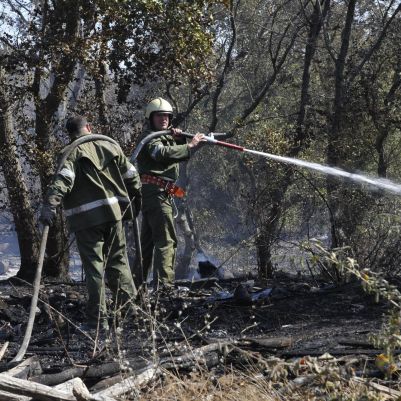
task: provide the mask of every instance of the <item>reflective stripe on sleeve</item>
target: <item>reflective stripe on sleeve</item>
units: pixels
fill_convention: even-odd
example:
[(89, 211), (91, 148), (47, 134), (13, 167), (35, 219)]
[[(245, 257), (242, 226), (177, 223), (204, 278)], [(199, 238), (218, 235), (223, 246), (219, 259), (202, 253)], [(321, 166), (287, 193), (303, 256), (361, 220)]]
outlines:
[(73, 182), (75, 178), (75, 173), (71, 170), (65, 167), (57, 174), (59, 174), (65, 177), (70, 178)]
[(130, 163), (130, 166), (126, 173), (125, 173), (122, 175), (123, 179), (126, 179), (134, 177), (137, 172), (136, 168), (132, 165)]

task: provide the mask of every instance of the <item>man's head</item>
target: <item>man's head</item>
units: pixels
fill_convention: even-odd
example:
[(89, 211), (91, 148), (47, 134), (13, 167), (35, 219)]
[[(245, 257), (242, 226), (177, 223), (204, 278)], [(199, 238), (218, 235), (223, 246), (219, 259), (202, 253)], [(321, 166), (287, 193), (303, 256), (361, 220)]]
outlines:
[(66, 128), (71, 138), (72, 137), (73, 137), (86, 134), (90, 134), (91, 130), (90, 126), (86, 118), (82, 116), (75, 116), (69, 118), (66, 123)]
[(153, 99), (147, 106), (145, 112), (145, 117), (149, 120), (151, 128), (156, 131), (168, 129), (171, 124), (171, 120), (173, 113), (173, 109), (169, 102), (159, 97), (160, 98)]

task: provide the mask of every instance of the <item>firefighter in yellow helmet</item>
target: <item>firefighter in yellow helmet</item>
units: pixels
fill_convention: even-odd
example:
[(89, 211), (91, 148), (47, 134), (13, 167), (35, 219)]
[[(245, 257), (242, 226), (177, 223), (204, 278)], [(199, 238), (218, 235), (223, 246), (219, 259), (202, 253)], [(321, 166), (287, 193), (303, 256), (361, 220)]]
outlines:
[(143, 131), (139, 141), (152, 132), (170, 130), (170, 133), (154, 139), (147, 143), (139, 154), (137, 160), (139, 173), (141, 177), (143, 202), (142, 213), (141, 241), (143, 258), (143, 271), (139, 271), (138, 265), (134, 269), (134, 279), (137, 286), (141, 286), (146, 280), (153, 263), (153, 283), (155, 288), (161, 286), (167, 288), (173, 285), (174, 277), (174, 268), (177, 244), (177, 239), (174, 224), (172, 199), (173, 193), (178, 194), (182, 193), (175, 183), (179, 174), (179, 162), (188, 160), (191, 155), (191, 150), (198, 146), (203, 140), (204, 134), (198, 134), (187, 144), (185, 137), (180, 137), (181, 130), (172, 127), (173, 109), (169, 102), (159, 97), (151, 101), (147, 106), (145, 112), (146, 119)]

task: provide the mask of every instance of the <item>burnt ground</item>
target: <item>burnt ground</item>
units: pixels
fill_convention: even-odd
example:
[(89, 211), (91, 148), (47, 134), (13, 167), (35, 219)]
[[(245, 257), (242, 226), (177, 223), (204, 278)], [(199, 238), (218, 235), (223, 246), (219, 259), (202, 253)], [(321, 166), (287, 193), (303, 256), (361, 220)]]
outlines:
[[(292, 343), (265, 348), (264, 353), (285, 357), (305, 355), (318, 355), (328, 352), (340, 355), (354, 352), (359, 353), (369, 349), (369, 344), (365, 343), (368, 335), (379, 332), (387, 306), (385, 302), (375, 303), (373, 296), (366, 294), (357, 282), (339, 286), (323, 285), (316, 287), (304, 280), (283, 276), (271, 283), (271, 294), (249, 283), (238, 289), (240, 281), (220, 282), (210, 280), (187, 287), (181, 286), (171, 294), (152, 294), (139, 306), (136, 317), (124, 322), (122, 330), (112, 330), (109, 353), (102, 353), (93, 359), (93, 343), (73, 326), (84, 322), (84, 309), (86, 292), (84, 284), (44, 284), (34, 330), (27, 356), (38, 354), (45, 372), (60, 371), (74, 363), (95, 363), (97, 358), (103, 362), (123, 355), (128, 358), (142, 357), (147, 360), (179, 351), (220, 340), (237, 340), (247, 338), (290, 338)], [(30, 305), (30, 288), (26, 286), (16, 286), (6, 282), (0, 282), (0, 342), (9, 341), (10, 345), (3, 361), (8, 361), (16, 354), (24, 333)], [(250, 299), (258, 294), (260, 299)], [(59, 310), (63, 316), (54, 311)]]

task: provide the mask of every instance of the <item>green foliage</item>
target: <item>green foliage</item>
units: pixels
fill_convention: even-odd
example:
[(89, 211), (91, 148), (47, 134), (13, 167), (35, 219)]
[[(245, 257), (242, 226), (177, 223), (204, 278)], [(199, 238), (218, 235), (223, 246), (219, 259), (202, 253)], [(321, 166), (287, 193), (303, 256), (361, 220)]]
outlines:
[[(172, 1), (167, 2), (143, 0), (144, 1), (120, 1), (116, 2), (104, 1), (94, 3), (96, 19), (97, 36), (101, 41), (110, 63), (110, 69), (117, 74), (126, 76), (131, 83), (143, 84), (149, 80), (162, 78), (166, 80), (181, 81), (185, 76), (195, 83), (210, 78), (210, 74), (207, 64), (207, 59), (211, 54), (213, 39), (210, 29), (212, 19), (209, 10), (214, 1), (196, 1), (192, 2)], [(91, 61), (91, 55), (88, 53), (88, 60)]]

